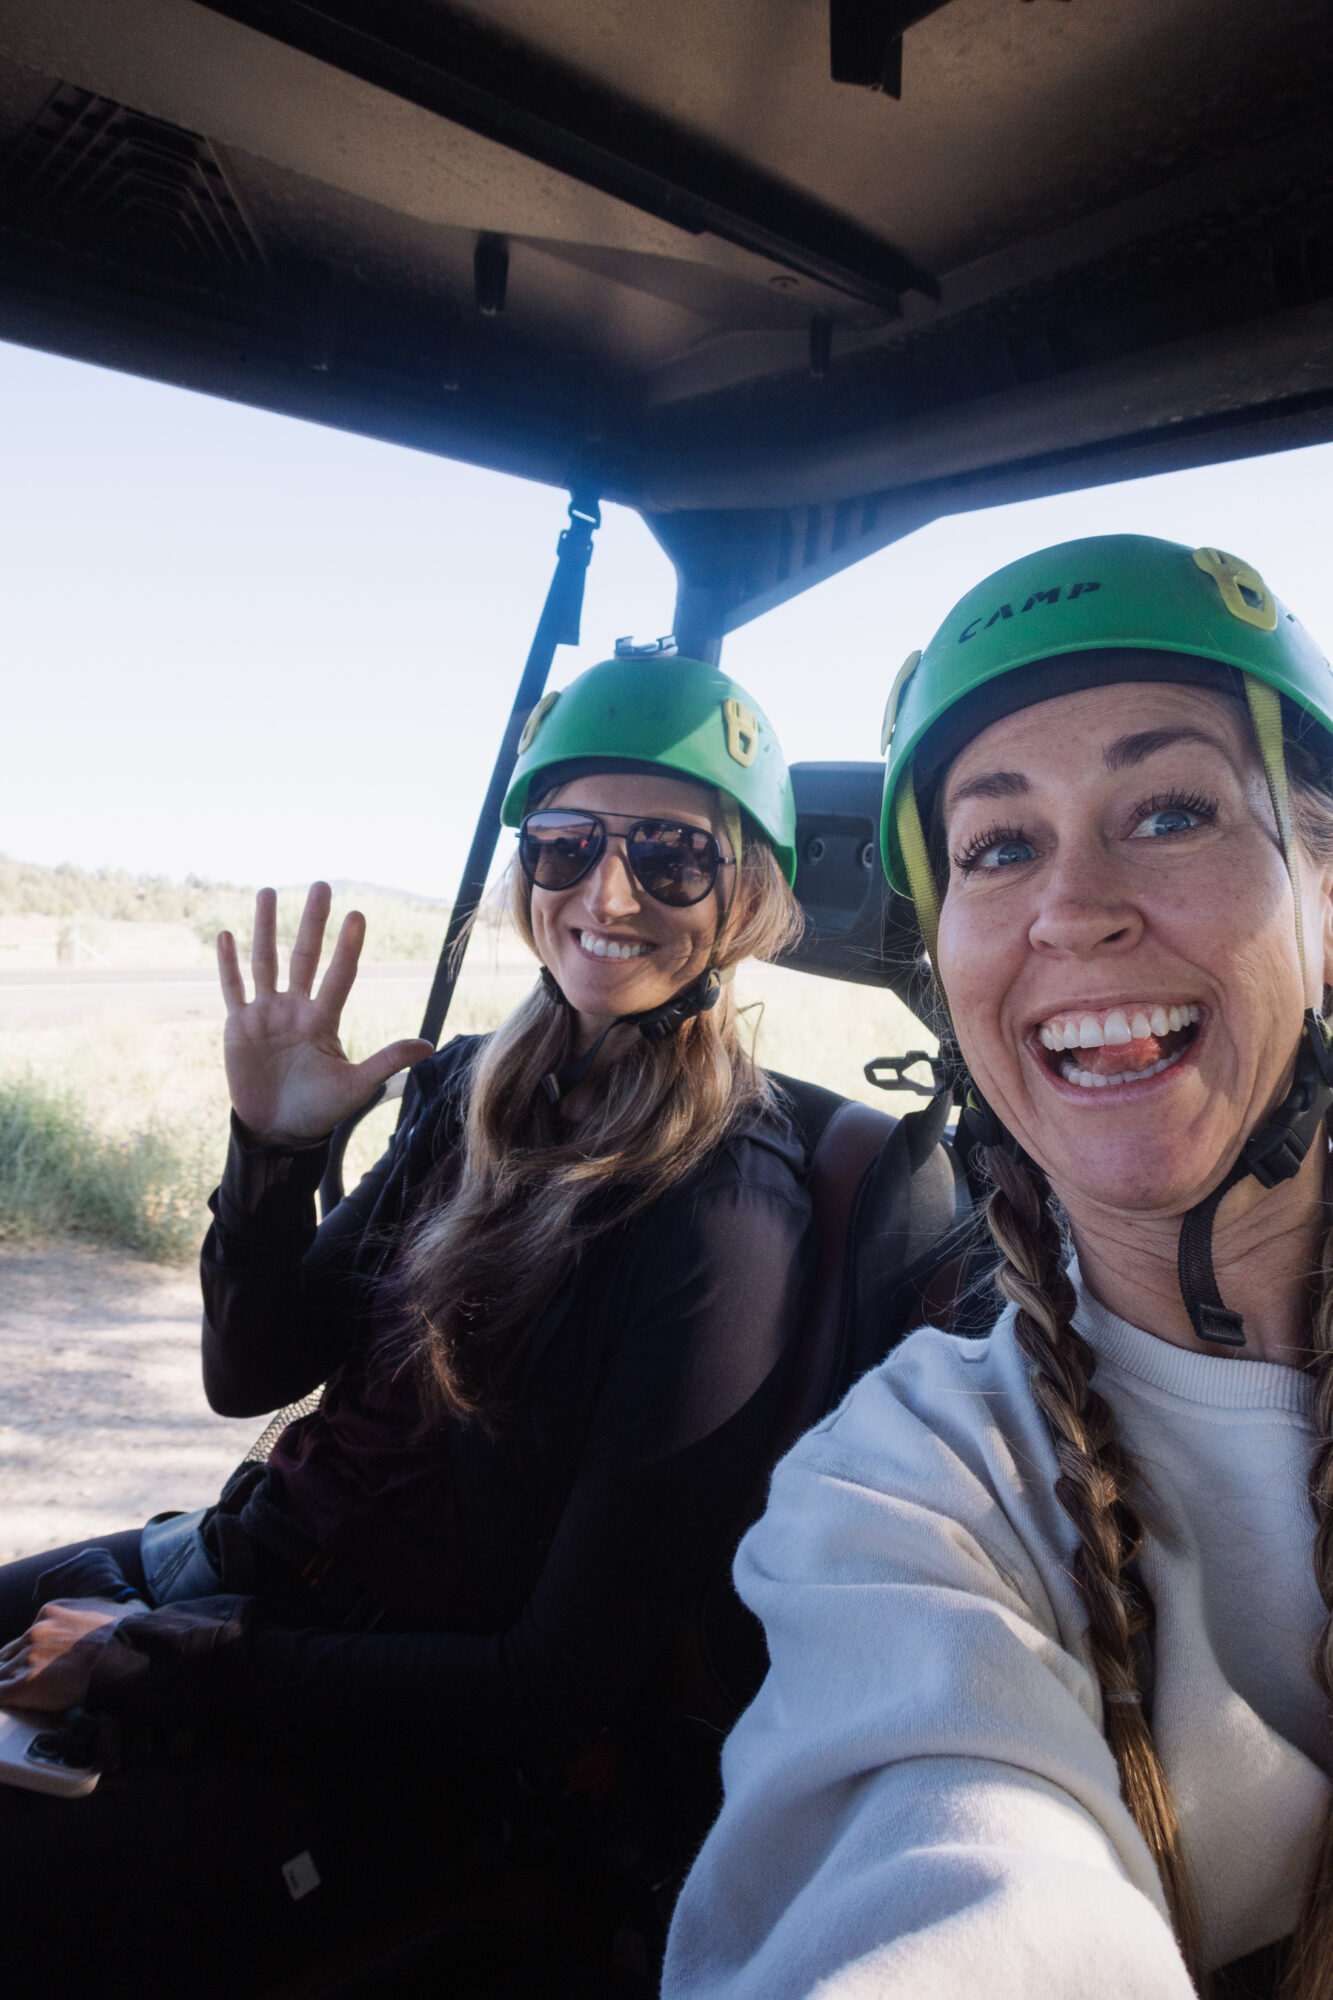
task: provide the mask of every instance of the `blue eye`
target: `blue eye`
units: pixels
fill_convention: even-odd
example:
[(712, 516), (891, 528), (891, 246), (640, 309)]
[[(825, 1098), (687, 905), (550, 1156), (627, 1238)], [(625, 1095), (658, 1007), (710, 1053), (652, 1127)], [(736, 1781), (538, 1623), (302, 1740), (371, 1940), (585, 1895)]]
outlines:
[(982, 869), (992, 872), (1010, 868), (1028, 862), (1035, 857), (1036, 850), (1020, 829), (994, 827), (974, 839), (964, 851), (954, 856), (954, 865), (961, 874), (968, 874)]
[(1204, 807), (1182, 803), (1148, 807), (1130, 837), (1150, 839), (1165, 837), (1191, 831), (1210, 820), (1215, 815)]
[(1009, 839), (996, 843), (975, 857), (974, 865), (983, 869), (997, 870), (1020, 864), (1034, 858), (1035, 851), (1029, 842), (1023, 839)]

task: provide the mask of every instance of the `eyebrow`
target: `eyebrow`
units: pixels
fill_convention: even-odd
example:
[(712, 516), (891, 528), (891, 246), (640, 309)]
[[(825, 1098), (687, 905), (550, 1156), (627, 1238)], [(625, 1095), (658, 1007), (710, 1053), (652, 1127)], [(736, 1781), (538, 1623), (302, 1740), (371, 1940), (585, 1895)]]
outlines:
[(1160, 751), (1182, 742), (1198, 742), (1216, 750), (1229, 761), (1233, 761), (1232, 753), (1222, 741), (1212, 733), (1193, 726), (1184, 725), (1129, 734), (1116, 739), (1105, 750), (1104, 761), (1108, 771), (1115, 772), (1133, 767)]
[(948, 803), (950, 808), (967, 799), (980, 798), (1001, 799), (1024, 795), (1031, 791), (1030, 781), (1020, 772), (1001, 770), (985, 774), (968, 781), (949, 794)]
[[(1136, 766), (1162, 750), (1183, 742), (1197, 742), (1212, 748), (1232, 762), (1232, 753), (1217, 736), (1196, 727), (1184, 725), (1128, 734), (1117, 738), (1105, 749), (1104, 762), (1108, 772), (1119, 772)], [(1032, 790), (1030, 780), (1019, 771), (997, 770), (968, 781), (949, 794), (947, 804), (950, 809), (967, 799), (1002, 799), (1024, 796)]]

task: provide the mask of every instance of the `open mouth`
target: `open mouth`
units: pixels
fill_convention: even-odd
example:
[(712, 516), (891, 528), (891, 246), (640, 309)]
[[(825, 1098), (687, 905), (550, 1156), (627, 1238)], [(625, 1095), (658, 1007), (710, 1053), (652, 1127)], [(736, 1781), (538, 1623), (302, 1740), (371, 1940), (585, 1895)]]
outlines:
[(580, 930), (574, 933), (581, 948), (590, 955), (602, 959), (620, 960), (637, 958), (646, 954), (651, 948), (646, 941), (620, 940), (594, 931)]
[(1176, 1064), (1200, 1034), (1201, 1009), (1195, 1002), (1140, 1002), (1101, 1011), (1080, 1011), (1052, 1016), (1039, 1024), (1036, 1034), (1047, 1068), (1067, 1082), (1089, 1090), (1143, 1082)]

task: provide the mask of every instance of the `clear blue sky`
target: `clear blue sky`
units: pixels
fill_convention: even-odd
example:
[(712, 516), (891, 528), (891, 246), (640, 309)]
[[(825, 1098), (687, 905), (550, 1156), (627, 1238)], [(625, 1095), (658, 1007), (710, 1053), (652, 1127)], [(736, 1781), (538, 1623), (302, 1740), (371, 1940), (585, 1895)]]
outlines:
[[(322, 874), (450, 895), (549, 575), (566, 496), (549, 489), (23, 350), (0, 346), (5, 476), (3, 498), (4, 684), (0, 854), (41, 861), (291, 884)], [(963, 589), (1012, 556), (1073, 535), (1125, 528), (1225, 547), (1250, 559), (1327, 647), (1333, 640), (1328, 498), (1333, 446), (941, 520), (731, 638), (725, 662), (767, 708), (792, 758), (875, 757), (885, 691), (902, 657), (925, 640)], [(675, 593), (671, 568), (636, 516), (609, 509), (590, 572), (580, 652), (558, 654), (553, 686), (608, 652), (617, 634), (668, 631)]]

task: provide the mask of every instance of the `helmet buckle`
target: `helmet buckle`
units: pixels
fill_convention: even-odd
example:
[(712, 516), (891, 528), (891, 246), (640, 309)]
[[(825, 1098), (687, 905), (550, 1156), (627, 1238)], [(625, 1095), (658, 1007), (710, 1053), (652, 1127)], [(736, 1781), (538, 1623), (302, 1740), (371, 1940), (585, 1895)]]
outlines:
[(677, 642), (673, 634), (663, 635), (652, 641), (636, 642), (632, 634), (619, 637), (614, 641), (614, 658), (644, 660), (673, 657), (678, 653)]

